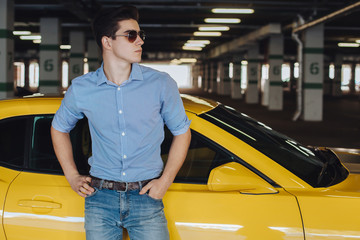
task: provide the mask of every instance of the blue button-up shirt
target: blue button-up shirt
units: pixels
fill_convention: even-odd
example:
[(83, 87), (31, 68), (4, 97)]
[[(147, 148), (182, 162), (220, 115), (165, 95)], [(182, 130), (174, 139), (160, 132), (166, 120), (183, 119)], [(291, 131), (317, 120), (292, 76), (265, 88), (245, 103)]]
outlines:
[(160, 154), (160, 146), (164, 138), (164, 122), (174, 136), (185, 133), (189, 127), (190, 122), (185, 113), (182, 101), (176, 83), (168, 74), (134, 63), (129, 79), (119, 86), (110, 81), (106, 77), (102, 66), (95, 72), (88, 73), (73, 80), (71, 85), (67, 91), (60, 107), (55, 115), (52, 125), (57, 131), (69, 133), (75, 126), (77, 121), (85, 116), (88, 118), (89, 125), (92, 141), (92, 156), (88, 159), (91, 167), (90, 174), (96, 177), (109, 180), (132, 182), (158, 177), (162, 172), (163, 164)]

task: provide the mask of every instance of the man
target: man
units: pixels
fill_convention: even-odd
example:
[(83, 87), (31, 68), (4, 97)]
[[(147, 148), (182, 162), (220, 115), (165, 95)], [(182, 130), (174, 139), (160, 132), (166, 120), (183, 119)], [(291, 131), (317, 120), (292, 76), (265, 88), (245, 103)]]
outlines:
[[(86, 74), (73, 80), (54, 118), (51, 130), (54, 149), (66, 177), (73, 190), (85, 199), (85, 224), (86, 236), (88, 240), (122, 239), (122, 229), (126, 228), (132, 240), (153, 240), (169, 239), (167, 224), (164, 214), (162, 199), (184, 161), (191, 138), (189, 128), (190, 122), (185, 113), (176, 84), (169, 75), (140, 65), (142, 50), (145, 38), (144, 32), (140, 30), (138, 23), (138, 13), (135, 7), (125, 6), (119, 8), (101, 11), (92, 23), (96, 40), (102, 51), (103, 64), (97, 71)], [(84, 115), (88, 118), (92, 141), (92, 156), (89, 160), (91, 176), (81, 176), (77, 170), (74, 162), (69, 132)], [(160, 156), (160, 146), (164, 136), (164, 122), (174, 135), (165, 169)]]

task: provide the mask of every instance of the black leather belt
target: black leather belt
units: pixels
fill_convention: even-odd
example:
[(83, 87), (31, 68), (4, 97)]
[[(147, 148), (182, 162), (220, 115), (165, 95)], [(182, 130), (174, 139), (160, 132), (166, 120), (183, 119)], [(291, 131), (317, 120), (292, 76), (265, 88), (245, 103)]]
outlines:
[(90, 176), (92, 179), (90, 185), (92, 187), (94, 187), (100, 189), (106, 189), (119, 191), (123, 191), (136, 190), (141, 188), (154, 179), (152, 179), (136, 182), (122, 182), (106, 180)]

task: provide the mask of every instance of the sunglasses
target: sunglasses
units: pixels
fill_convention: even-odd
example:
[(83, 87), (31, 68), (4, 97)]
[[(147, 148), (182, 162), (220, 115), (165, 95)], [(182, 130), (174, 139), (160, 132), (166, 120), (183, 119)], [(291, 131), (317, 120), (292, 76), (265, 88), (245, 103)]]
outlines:
[(144, 41), (145, 40), (145, 36), (146, 36), (144, 31), (142, 30), (141, 30), (138, 32), (134, 30), (132, 30), (127, 33), (129, 34), (121, 35), (115, 35), (112, 37), (123, 36), (127, 37), (129, 42), (132, 43), (137, 39), (137, 35), (138, 36)]

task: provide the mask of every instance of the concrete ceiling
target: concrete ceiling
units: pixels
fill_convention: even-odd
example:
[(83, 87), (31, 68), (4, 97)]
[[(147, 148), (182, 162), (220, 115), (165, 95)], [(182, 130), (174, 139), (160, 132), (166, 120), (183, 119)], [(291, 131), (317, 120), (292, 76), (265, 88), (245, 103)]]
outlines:
[[(140, 26), (148, 33), (144, 47), (144, 58), (151, 59), (154, 53), (160, 53), (169, 57), (179, 53), (184, 53), (182, 47), (188, 39), (208, 39), (212, 42), (198, 54), (204, 56), (216, 47), (256, 31), (271, 23), (279, 24), (285, 38), (285, 55), (296, 55), (296, 43), (291, 37), (294, 22), (298, 21), (300, 15), (306, 23), (328, 15), (346, 7), (355, 4), (359, 1), (339, 0), (223, 0), (141, 0), (136, 1), (128, 0), (60, 0), (56, 1), (34, 0), (15, 0), (15, 21), (14, 30), (29, 30), (36, 33), (40, 32), (39, 25), (40, 17), (57, 17), (61, 20), (62, 44), (69, 44), (69, 32), (73, 30), (85, 31), (87, 40), (92, 38), (90, 23), (91, 19), (99, 8), (108, 8), (118, 6), (122, 4), (132, 4), (139, 8), (140, 16)], [(345, 49), (337, 46), (337, 42), (353, 42), (360, 37), (359, 6), (329, 19), (325, 23), (325, 54), (333, 55), (339, 52), (346, 54), (360, 54), (360, 48)], [(241, 23), (228, 25), (231, 28), (220, 37), (194, 37), (193, 33), (198, 30), (198, 27), (207, 25), (203, 20), (209, 17), (237, 17), (241, 18)], [(15, 51), (18, 58), (29, 52), (37, 52), (39, 44), (34, 44), (30, 41), (21, 41), (15, 35)], [(254, 8), (254, 14), (237, 15), (214, 14), (210, 10), (218, 7), (241, 8)], [(262, 39), (261, 51), (266, 52), (266, 39)], [(185, 52), (190, 55), (195, 52)]]

